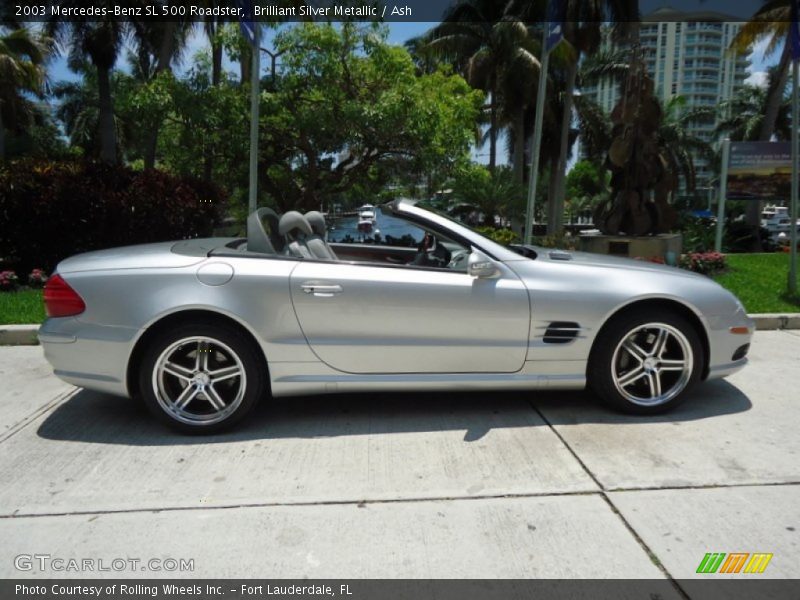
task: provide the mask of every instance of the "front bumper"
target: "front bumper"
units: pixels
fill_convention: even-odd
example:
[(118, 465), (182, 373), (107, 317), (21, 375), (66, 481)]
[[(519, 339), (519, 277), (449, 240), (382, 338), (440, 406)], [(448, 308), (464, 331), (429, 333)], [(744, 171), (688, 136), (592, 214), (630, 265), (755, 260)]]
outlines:
[(39, 329), (38, 338), (43, 348), (45, 357), (52, 366), (56, 375), (67, 383), (85, 388), (115, 395), (128, 396), (126, 374), (128, 361), (138, 330), (130, 328), (102, 326), (85, 323), (74, 317), (48, 318)]
[(709, 358), (706, 379), (715, 379), (725, 377), (739, 371), (748, 363), (747, 354), (755, 328), (755, 321), (749, 318), (742, 308), (732, 315), (708, 318), (709, 346)]

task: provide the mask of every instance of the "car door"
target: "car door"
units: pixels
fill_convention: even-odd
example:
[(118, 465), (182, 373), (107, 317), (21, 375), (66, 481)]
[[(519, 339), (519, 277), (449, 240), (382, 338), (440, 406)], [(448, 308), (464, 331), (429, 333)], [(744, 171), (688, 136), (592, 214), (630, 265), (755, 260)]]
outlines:
[(440, 269), (368, 264), (303, 261), (293, 270), (290, 281), (292, 301), (299, 323), (310, 346), (319, 359), (338, 370), (350, 373), (428, 373), (517, 372), (522, 366), (526, 357), (530, 316), (529, 298), (523, 282), (508, 268), (499, 263), (501, 274), (494, 279), (477, 279), (464, 272)]

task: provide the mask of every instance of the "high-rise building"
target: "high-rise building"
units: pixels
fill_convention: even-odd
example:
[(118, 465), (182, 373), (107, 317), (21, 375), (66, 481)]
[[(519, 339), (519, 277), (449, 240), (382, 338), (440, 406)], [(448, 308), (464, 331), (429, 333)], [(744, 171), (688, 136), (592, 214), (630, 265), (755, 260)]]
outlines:
[[(656, 94), (665, 103), (677, 94), (686, 98), (686, 111), (696, 107), (714, 106), (734, 96), (744, 84), (750, 62), (747, 55), (737, 54), (729, 48), (743, 21), (731, 16), (714, 12), (682, 12), (669, 8), (661, 8), (643, 17), (640, 32), (640, 41), (649, 74), (654, 81)], [(581, 91), (591, 97), (609, 113), (620, 97), (619, 84), (609, 79)], [(690, 129), (692, 133), (710, 143), (718, 142), (714, 135), (715, 120), (694, 123)], [(695, 156), (697, 188), (707, 187), (711, 174), (707, 160)], [(604, 43), (610, 46), (610, 29)]]

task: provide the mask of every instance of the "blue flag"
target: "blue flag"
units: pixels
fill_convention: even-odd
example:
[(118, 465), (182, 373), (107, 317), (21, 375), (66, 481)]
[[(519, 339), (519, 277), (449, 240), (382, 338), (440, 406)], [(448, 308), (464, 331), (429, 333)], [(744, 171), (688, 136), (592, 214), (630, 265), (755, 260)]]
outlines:
[(564, 17), (563, 10), (564, 5), (562, 0), (549, 0), (547, 4), (547, 13), (545, 26), (547, 31), (545, 49), (549, 53), (563, 38), (563, 21)]
[(800, 0), (791, 0), (791, 21), (790, 26), (789, 41), (791, 49), (791, 54), (794, 61), (800, 60)]
[(256, 24), (253, 19), (252, 5), (250, 0), (237, 0), (237, 5), (241, 10), (242, 15), (239, 20), (240, 29), (243, 35), (250, 45), (255, 45), (255, 32)]

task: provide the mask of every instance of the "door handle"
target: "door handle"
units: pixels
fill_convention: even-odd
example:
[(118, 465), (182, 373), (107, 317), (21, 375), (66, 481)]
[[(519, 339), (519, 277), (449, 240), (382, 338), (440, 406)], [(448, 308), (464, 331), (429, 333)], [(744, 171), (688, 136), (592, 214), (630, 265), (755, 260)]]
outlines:
[(311, 282), (307, 282), (300, 285), (304, 293), (322, 297), (330, 297), (336, 294), (342, 293), (343, 289), (339, 284), (323, 284)]

